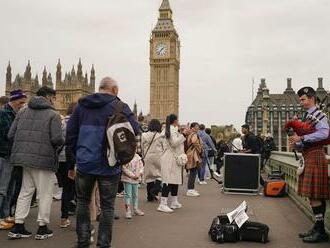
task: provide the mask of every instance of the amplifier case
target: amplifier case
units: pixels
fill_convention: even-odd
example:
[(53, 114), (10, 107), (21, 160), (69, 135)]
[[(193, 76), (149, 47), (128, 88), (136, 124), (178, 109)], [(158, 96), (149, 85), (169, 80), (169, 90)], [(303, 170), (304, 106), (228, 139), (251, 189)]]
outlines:
[(259, 189), (260, 185), (260, 154), (231, 153), (224, 153), (224, 180), (223, 189), (225, 193), (238, 194), (258, 194)]

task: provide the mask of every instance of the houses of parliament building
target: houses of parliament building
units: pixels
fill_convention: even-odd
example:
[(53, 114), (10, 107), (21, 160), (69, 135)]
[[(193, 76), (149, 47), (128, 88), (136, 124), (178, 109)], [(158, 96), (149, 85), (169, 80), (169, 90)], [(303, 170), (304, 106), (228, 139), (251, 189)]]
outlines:
[(89, 79), (87, 72), (83, 74), (82, 64), (80, 58), (76, 70), (73, 66), (71, 71), (65, 73), (63, 78), (61, 64), (59, 59), (56, 68), (55, 87), (51, 73), (47, 73), (46, 67), (44, 68), (40, 85), (38, 75), (32, 76), (30, 61), (28, 63), (23, 75), (17, 74), (13, 80), (10, 62), (7, 67), (6, 78), (6, 95), (9, 96), (10, 91), (17, 89), (23, 90), (28, 97), (30, 97), (35, 94), (38, 89), (42, 86), (47, 86), (56, 90), (56, 99), (55, 108), (64, 116), (70, 103), (77, 102), (79, 98), (95, 92), (95, 70), (93, 65), (91, 69)]

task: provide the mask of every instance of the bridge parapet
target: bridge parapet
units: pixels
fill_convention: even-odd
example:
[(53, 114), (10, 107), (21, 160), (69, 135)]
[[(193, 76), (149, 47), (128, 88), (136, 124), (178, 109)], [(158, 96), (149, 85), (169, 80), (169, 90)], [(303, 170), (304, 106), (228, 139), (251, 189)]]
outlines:
[[(308, 217), (313, 218), (312, 210), (310, 208), (308, 199), (302, 197), (297, 194), (298, 184), (298, 177), (296, 173), (297, 172), (298, 164), (292, 152), (272, 152), (268, 165), (266, 167), (267, 172), (270, 172), (272, 170), (277, 170), (281, 169), (281, 171), (285, 173), (285, 179), (287, 183), (287, 191), (289, 196), (297, 205)], [(327, 210), (325, 220), (325, 222), (329, 233), (330, 230), (330, 203), (328, 200), (327, 205)], [(330, 156), (327, 156), (329, 171), (328, 170), (329, 176), (329, 188), (330, 186)]]

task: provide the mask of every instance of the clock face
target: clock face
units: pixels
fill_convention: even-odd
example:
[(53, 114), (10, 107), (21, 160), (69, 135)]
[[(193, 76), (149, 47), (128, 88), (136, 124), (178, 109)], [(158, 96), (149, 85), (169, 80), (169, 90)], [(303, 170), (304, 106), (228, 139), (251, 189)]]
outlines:
[(159, 56), (165, 56), (167, 53), (167, 48), (166, 44), (162, 43), (159, 43), (156, 47), (156, 54)]

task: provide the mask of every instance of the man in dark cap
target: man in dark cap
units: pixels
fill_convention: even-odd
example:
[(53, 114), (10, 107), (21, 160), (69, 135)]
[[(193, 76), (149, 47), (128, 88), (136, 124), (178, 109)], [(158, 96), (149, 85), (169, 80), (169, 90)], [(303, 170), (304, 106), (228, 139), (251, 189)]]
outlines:
[(302, 148), (302, 152), (305, 162), (304, 172), (299, 177), (298, 195), (309, 198), (310, 204), (314, 214), (316, 222), (312, 229), (305, 233), (300, 233), (299, 236), (303, 241), (308, 243), (327, 242), (328, 240), (328, 236), (325, 231), (324, 224), (324, 219), (326, 208), (326, 200), (329, 199), (328, 170), (328, 165), (322, 145), (315, 144), (317, 142), (327, 139), (329, 134), (329, 128), (327, 116), (318, 109), (316, 105), (316, 93), (314, 89), (310, 87), (303, 87), (298, 92), (300, 103), (306, 111), (303, 121), (313, 122), (315, 125), (315, 131), (312, 133), (307, 135), (299, 136), (295, 134), (289, 138), (290, 146)]
[(2, 107), (4, 108), (0, 110), (0, 230), (5, 230), (9, 229), (14, 225), (11, 223), (9, 223), (8, 219), (10, 211), (10, 195), (8, 195), (8, 188), (12, 174), (13, 166), (9, 163), (9, 159), (11, 150), (11, 143), (7, 137), (10, 128), (15, 118), (17, 112), (25, 105), (27, 96), (20, 90), (15, 90), (10, 93), (10, 101)]

